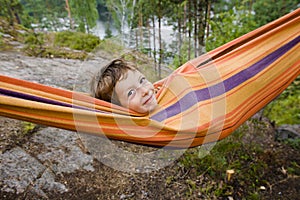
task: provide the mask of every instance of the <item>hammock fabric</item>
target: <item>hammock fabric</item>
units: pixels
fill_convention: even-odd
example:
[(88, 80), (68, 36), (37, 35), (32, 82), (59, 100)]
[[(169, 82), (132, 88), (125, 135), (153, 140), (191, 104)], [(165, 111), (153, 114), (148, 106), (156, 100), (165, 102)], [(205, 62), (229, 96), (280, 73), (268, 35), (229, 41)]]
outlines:
[(142, 116), (126, 109), (88, 96), (78, 92), (60, 89), (5, 76), (1, 76), (0, 85), (0, 115), (69, 130), (88, 133), (113, 139), (147, 145), (162, 147), (179, 147), (186, 148), (217, 141), (226, 137), (243, 123), (276, 97), (300, 74), (300, 8), (293, 12), (224, 45), (183, 65), (166, 78), (156, 83), (155, 87), (160, 88), (157, 97), (160, 106), (150, 115)]

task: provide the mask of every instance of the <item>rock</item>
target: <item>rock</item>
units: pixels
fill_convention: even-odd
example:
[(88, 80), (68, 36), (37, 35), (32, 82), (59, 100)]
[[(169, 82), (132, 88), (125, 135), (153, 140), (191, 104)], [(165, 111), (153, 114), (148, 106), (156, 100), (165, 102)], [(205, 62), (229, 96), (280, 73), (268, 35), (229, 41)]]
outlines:
[[(19, 194), (30, 192), (41, 198), (47, 198), (46, 194), (52, 191), (63, 193), (67, 191), (66, 185), (55, 181), (62, 173), (71, 173), (77, 171), (94, 171), (93, 162), (93, 157), (84, 152), (79, 146), (77, 142), (78, 138), (75, 132), (54, 128), (45, 128), (33, 134), (26, 143), (20, 143), (16, 148), (16, 144), (11, 142), (3, 147), (4, 151), (0, 153), (0, 190), (4, 192)], [(91, 77), (100, 67), (108, 62), (103, 58), (98, 57), (84, 61), (58, 58), (48, 59), (25, 56), (19, 52), (0, 52), (1, 68), (1, 74), (47, 85), (59, 88), (88, 92), (89, 81)], [(6, 134), (13, 137), (14, 131), (7, 128), (0, 131), (12, 131)]]
[(30, 190), (39, 196), (45, 197), (45, 191), (57, 191), (61, 193), (67, 192), (68, 190), (64, 184), (55, 181), (55, 176), (64, 173), (71, 173), (77, 170), (88, 171), (94, 171), (93, 164), (93, 157), (84, 153), (80, 148), (77, 143), (78, 138), (75, 132), (72, 132), (55, 128), (46, 128), (36, 133), (24, 146), (25, 150), (20, 147), (16, 147), (0, 155), (0, 180), (1, 190), (5, 192), (9, 192), (18, 194), (23, 193), (28, 190)]
[(300, 138), (300, 125), (298, 124), (294, 125), (284, 124), (286, 125), (282, 125), (276, 129), (275, 139), (278, 140), (282, 140), (291, 139)]
[(64, 184), (59, 183), (55, 181), (55, 176), (48, 168), (43, 174), (36, 182), (34, 186), (35, 188), (42, 189), (48, 191), (57, 191), (61, 193), (67, 192), (68, 190)]
[(20, 147), (16, 147), (0, 155), (0, 161), (1, 165), (0, 170), (0, 174), (1, 186), (2, 184), (1, 190), (7, 192), (15, 192), (18, 194), (24, 192), (28, 186), (32, 183), (45, 171), (46, 167), (43, 165), (36, 159), (28, 154), (22, 149)]
[(37, 156), (38, 159), (44, 163), (51, 163), (51, 168), (55, 174), (67, 173), (71, 173), (77, 170), (82, 170), (82, 169), (90, 171), (94, 171), (93, 164), (93, 157), (82, 152), (76, 141), (77, 141), (78, 137), (75, 132), (68, 131), (60, 129), (54, 128), (49, 127), (42, 130), (35, 135), (31, 140), (35, 143), (41, 144), (43, 148), (39, 148), (40, 150)]

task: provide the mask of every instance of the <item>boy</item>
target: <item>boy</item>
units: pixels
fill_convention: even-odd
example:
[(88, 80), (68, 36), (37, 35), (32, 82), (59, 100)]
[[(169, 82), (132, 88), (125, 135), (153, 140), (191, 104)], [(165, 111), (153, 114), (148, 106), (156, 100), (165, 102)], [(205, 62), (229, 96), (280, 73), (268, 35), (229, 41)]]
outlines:
[(97, 75), (92, 79), (91, 85), (91, 89), (92, 95), (96, 98), (116, 104), (122, 106), (139, 113), (145, 114), (150, 112), (155, 109), (157, 105), (157, 101), (155, 96), (154, 87), (145, 77), (142, 73), (138, 71), (136, 67), (131, 63), (127, 62), (122, 59), (115, 59), (105, 67), (101, 69)]

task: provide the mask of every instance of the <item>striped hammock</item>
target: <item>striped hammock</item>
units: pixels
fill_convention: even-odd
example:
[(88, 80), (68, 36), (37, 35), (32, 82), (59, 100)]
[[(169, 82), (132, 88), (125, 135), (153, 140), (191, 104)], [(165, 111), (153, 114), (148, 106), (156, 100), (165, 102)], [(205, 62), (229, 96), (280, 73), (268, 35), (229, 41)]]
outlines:
[(87, 133), (112, 139), (160, 147), (179, 147), (186, 148), (217, 141), (226, 137), (257, 112), (281, 93), (300, 73), (300, 8), (291, 13), (228, 43), (206, 54), (191, 60), (179, 68), (166, 78), (154, 84), (159, 89), (157, 96), (159, 106), (153, 113), (143, 116), (113, 104), (99, 100), (78, 92), (65, 90), (4, 76), (0, 80), (0, 115), (69, 130)]

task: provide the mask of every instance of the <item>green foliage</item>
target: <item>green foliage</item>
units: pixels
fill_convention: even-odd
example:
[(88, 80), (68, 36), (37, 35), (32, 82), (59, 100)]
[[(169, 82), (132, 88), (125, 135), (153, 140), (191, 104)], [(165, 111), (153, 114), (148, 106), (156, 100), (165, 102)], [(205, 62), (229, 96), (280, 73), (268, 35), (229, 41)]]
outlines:
[(296, 95), (300, 96), (300, 76), (299, 76), (285, 89), (280, 97), (282, 99), (284, 99), (288, 97), (289, 96), (298, 96)]
[(33, 33), (28, 33), (26, 36), (25, 40), (25, 44), (36, 45), (42, 46), (44, 43), (44, 34), (40, 33), (32, 32)]
[(60, 32), (56, 33), (54, 43), (57, 46), (63, 47), (67, 47), (76, 50), (83, 50), (89, 52), (93, 51), (100, 43), (100, 39), (96, 36), (90, 34), (86, 34), (79, 32), (63, 31), (65, 32)]
[[(28, 27), (31, 27), (31, 24), (36, 24), (38, 29), (53, 30), (55, 31), (62, 27), (67, 25), (60, 21), (61, 18), (66, 18), (68, 14), (65, 8), (65, 1), (59, 0), (20, 0), (21, 3), (24, 9), (24, 15), (22, 15), (22, 24)], [(96, 22), (98, 18), (97, 4), (96, 0), (84, 0), (86, 1), (69, 0), (71, 11), (72, 17), (75, 21), (78, 26), (79, 31), (89, 33), (92, 28), (96, 26)]]
[(23, 11), (23, 9), (22, 5), (21, 5), (19, 0), (0, 0), (1, 9), (0, 10), (0, 16), (5, 17), (11, 26), (12, 25), (16, 22), (20, 23), (21, 19), (21, 15)]
[(110, 28), (110, 25), (108, 23), (104, 26), (106, 27), (105, 32), (105, 36), (106, 40), (107, 38), (111, 38), (112, 36), (112, 32)]
[(285, 140), (284, 143), (285, 143), (292, 147), (292, 148), (300, 150), (300, 138), (295, 138), (291, 139), (289, 138)]
[(274, 121), (277, 125), (288, 124), (300, 124), (300, 76), (299, 76), (286, 88), (283, 92), (278, 98), (273, 101), (265, 108), (264, 113), (270, 120)]
[(69, 0), (71, 9), (72, 17), (76, 18), (75, 19), (75, 22), (80, 25), (79, 26), (78, 28), (80, 32), (86, 33), (84, 32), (90, 33), (90, 30), (94, 27), (96, 26), (96, 22), (99, 17), (97, 9), (97, 4), (96, 0), (85, 0), (84, 2), (76, 0)]
[(211, 28), (211, 33), (206, 42), (206, 50), (209, 51), (218, 47), (234, 39), (251, 31), (258, 27), (255, 20), (254, 21), (254, 16), (251, 12), (246, 5), (248, 1), (243, 1), (243, 4), (237, 6), (233, 9), (219, 13), (216, 13), (214, 17), (209, 21)]
[[(88, 52), (92, 51), (100, 42), (98, 37), (81, 33), (74, 33), (72, 32), (65, 34), (65, 32), (61, 32), (53, 34), (48, 34), (40, 33), (30, 32), (26, 35), (25, 42), (25, 46), (23, 50), (26, 54), (30, 56), (42, 57), (55, 58), (53, 57), (60, 58), (80, 59), (82, 60), (86, 58)], [(84, 50), (82, 51), (73, 51), (76, 50)]]
[(180, 49), (181, 54), (180, 55), (176, 54), (174, 57), (171, 68), (175, 69), (177, 68), (188, 61), (188, 60), (193, 58), (194, 57), (189, 57), (188, 52), (189, 47), (190, 49), (188, 41), (184, 41), (181, 47), (181, 51)]
[(39, 56), (46, 50), (43, 48), (44, 42), (44, 34), (40, 33), (30, 32), (25, 36), (25, 45), (24, 50), (28, 55), (33, 56)]
[(65, 10), (65, 5), (64, 1), (60, 0), (20, 0), (21, 3), (24, 9), (24, 12), (22, 16), (22, 24), (30, 29), (32, 24), (36, 24), (40, 29), (55, 30), (60, 27), (63, 26), (59, 20), (59, 18), (63, 18), (67, 16), (67, 12)]
[(96, 49), (103, 50), (114, 57), (119, 57), (122, 51), (123, 53), (125, 49), (125, 47), (121, 45), (121, 43), (118, 39), (112, 38), (108, 39), (106, 39), (101, 42), (101, 44)]
[(273, 121), (275, 121), (277, 125), (288, 124), (300, 124), (300, 106), (299, 108), (300, 102), (300, 95), (288, 95), (286, 98), (280, 97), (276, 100), (272, 102), (268, 105), (264, 111), (264, 114)]
[(0, 46), (2, 47), (4, 43), (3, 40), (2, 36), (3, 38), (1, 31), (0, 34)]
[(32, 132), (36, 126), (36, 124), (29, 122), (23, 122), (23, 128), (24, 134), (28, 134)]
[[(287, 168), (288, 173), (291, 174), (298, 176), (300, 175), (300, 167), (299, 163), (296, 162), (296, 161), (292, 161), (294, 162), (291, 162), (291, 166)], [(300, 149), (300, 139), (297, 139), (298, 143), (297, 149)]]
[(253, 6), (255, 14), (254, 18), (255, 20), (258, 24), (258, 26), (261, 26), (266, 24), (296, 9), (299, 8), (300, 4), (299, 5), (299, 0), (256, 0)]
[[(216, 144), (210, 152), (206, 152), (206, 147), (203, 146), (187, 151), (180, 161), (184, 168), (193, 169), (197, 171), (199, 176), (204, 176), (209, 179), (221, 181), (212, 185), (200, 186), (201, 193), (207, 196), (222, 197), (233, 195), (235, 186), (241, 189), (246, 187), (250, 199), (251, 195), (254, 199), (256, 190), (265, 183), (263, 176), (263, 172), (267, 164), (261, 160), (257, 159), (257, 155), (262, 154), (263, 152), (260, 146), (255, 142), (242, 142), (246, 138), (245, 133), (249, 132), (248, 126), (244, 125), (230, 136)], [(265, 124), (253, 121), (253, 126), (257, 128), (255, 131), (260, 131), (267, 128)], [(235, 171), (230, 180), (229, 181), (226, 172), (229, 168)], [(255, 124), (259, 123), (259, 125)]]

